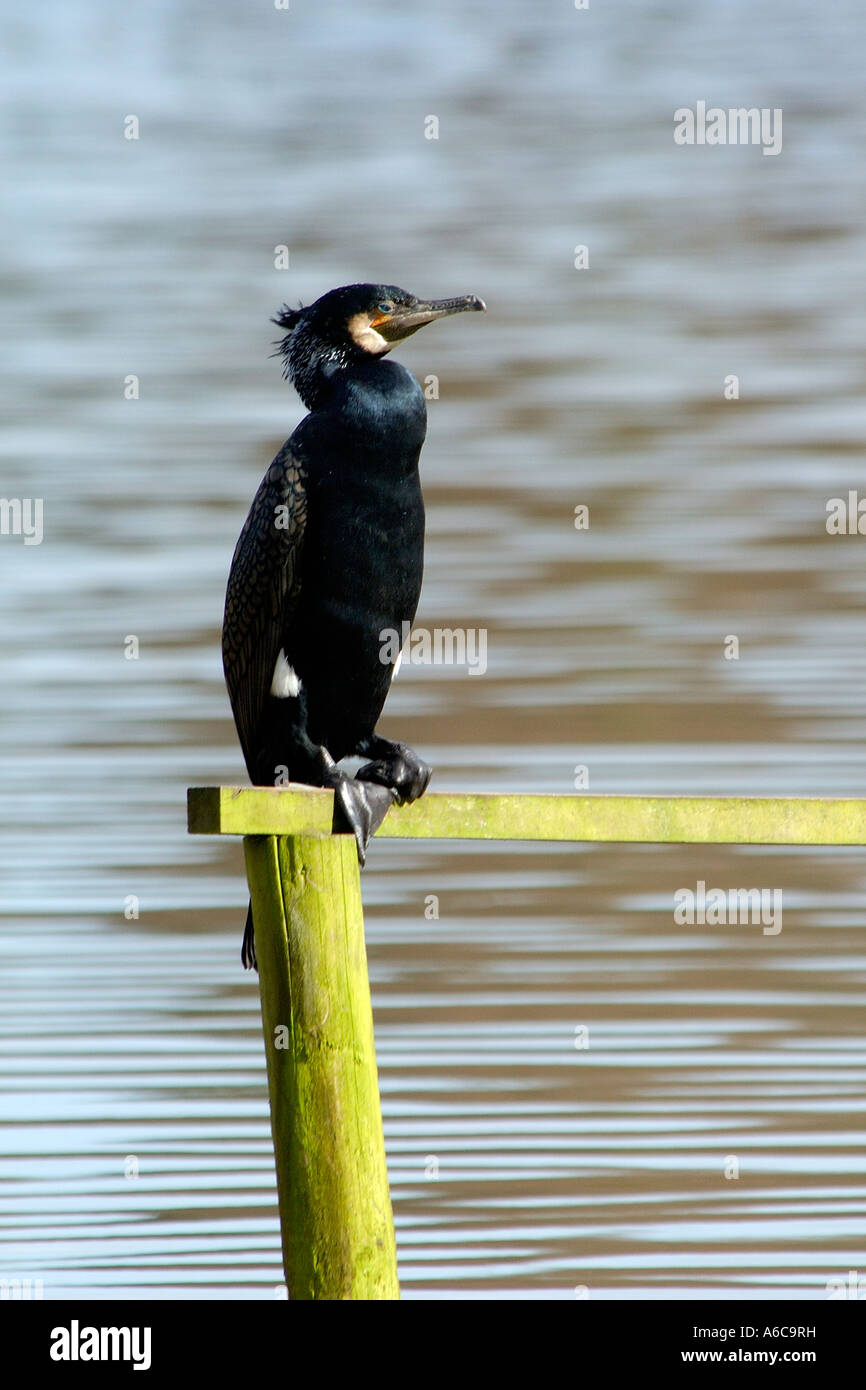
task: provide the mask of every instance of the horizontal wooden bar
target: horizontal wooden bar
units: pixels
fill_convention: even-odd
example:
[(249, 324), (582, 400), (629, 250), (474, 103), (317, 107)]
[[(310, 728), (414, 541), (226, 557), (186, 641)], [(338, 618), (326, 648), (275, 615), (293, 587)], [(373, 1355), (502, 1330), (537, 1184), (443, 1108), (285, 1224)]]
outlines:
[[(428, 793), (410, 806), (390, 810), (377, 837), (394, 838), (794, 845), (866, 845), (866, 800), (856, 799), (643, 796)], [(333, 815), (333, 791), (295, 784), (280, 788), (248, 787), (191, 788), (188, 793), (188, 820), (190, 833), (245, 835), (330, 835)]]
[(196, 834), (330, 835), (333, 818), (333, 791), (297, 784), (290, 784), (281, 788), (243, 787), (219, 787), (189, 788), (187, 795), (189, 833)]

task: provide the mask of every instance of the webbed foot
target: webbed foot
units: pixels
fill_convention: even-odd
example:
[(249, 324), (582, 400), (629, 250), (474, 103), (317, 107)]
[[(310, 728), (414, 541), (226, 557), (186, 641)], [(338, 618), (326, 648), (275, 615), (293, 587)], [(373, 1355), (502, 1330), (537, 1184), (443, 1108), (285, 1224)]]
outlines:
[(375, 759), (361, 767), (354, 776), (360, 781), (379, 785), (393, 789), (398, 805), (407, 804), (419, 798), (427, 788), (433, 769), (405, 744), (392, 742), (377, 737), (358, 751), (372, 753)]
[(344, 831), (347, 826), (355, 834), (359, 863), (363, 867), (365, 863), (367, 847), (369, 840), (381, 824), (387, 812), (397, 798), (394, 788), (372, 782), (360, 781), (341, 774), (334, 784), (334, 811), (333, 830)]

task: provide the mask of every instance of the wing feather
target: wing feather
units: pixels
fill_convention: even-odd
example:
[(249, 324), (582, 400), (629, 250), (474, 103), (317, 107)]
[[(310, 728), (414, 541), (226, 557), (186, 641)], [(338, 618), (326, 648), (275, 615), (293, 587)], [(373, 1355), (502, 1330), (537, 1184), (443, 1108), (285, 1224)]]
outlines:
[(248, 771), (253, 778), (262, 716), (285, 630), (296, 607), (300, 588), (307, 511), (306, 474), (289, 440), (271, 464), (254, 499), (235, 549), (228, 581), (222, 639), (223, 666), (231, 705)]

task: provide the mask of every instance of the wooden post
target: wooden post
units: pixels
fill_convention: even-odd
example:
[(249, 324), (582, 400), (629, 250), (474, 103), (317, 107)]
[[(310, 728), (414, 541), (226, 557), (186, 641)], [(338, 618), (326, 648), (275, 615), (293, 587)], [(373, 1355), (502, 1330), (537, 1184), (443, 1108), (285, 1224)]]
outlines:
[(245, 837), (245, 855), (254, 916), (285, 1272), (291, 1300), (374, 1300), (399, 1298), (394, 1230), (385, 1157), (357, 856), (352, 836), (251, 836)]

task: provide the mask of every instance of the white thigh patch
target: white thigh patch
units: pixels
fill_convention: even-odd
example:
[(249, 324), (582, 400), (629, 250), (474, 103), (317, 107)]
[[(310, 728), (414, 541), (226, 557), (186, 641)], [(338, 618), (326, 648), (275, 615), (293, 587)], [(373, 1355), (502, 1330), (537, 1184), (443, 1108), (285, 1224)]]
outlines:
[(288, 662), (283, 650), (281, 650), (275, 664), (270, 691), (271, 696), (281, 699), (295, 697), (299, 694), (301, 687), (301, 682), (295, 671)]

